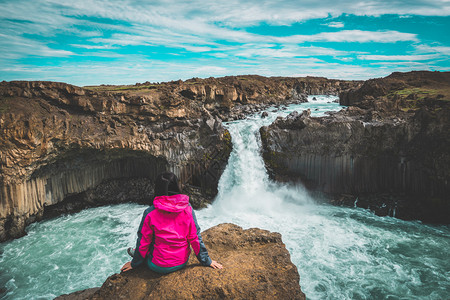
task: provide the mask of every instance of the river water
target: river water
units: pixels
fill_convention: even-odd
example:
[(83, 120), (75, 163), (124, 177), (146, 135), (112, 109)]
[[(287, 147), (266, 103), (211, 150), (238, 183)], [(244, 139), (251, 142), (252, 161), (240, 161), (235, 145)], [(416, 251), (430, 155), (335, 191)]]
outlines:
[[(258, 129), (273, 122), (277, 115), (286, 115), (295, 110), (311, 109), (313, 116), (322, 116), (327, 111), (335, 111), (340, 109), (334, 98), (325, 96), (310, 96), (309, 103), (290, 106), (281, 110), (269, 109), (269, 117), (263, 119), (256, 115), (226, 124), (233, 138), (233, 149), (228, 164), (219, 182), (219, 193), (214, 203), (207, 208), (196, 212), (202, 230), (223, 222), (231, 222), (246, 228), (257, 227), (281, 233), (292, 260), (299, 270), (301, 287), (308, 299), (450, 299), (450, 226), (433, 226), (414, 221), (404, 221), (389, 217), (379, 217), (366, 210), (355, 208), (347, 208), (316, 204), (301, 186), (275, 184), (269, 179), (260, 154), (260, 143)], [(0, 287), (5, 291), (1, 294), (3, 299), (51, 299), (61, 294), (101, 285), (108, 276), (119, 271), (121, 266), (128, 258), (125, 249), (135, 243), (136, 231), (145, 206), (136, 204), (123, 204), (84, 210), (79, 213), (32, 224), (27, 228), (28, 236), (0, 244)], [(212, 257), (219, 261), (221, 257)]]

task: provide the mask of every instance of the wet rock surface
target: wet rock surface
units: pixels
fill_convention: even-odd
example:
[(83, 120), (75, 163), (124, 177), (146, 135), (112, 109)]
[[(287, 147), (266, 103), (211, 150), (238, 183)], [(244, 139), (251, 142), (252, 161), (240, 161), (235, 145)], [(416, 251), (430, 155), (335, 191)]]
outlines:
[(203, 239), (211, 257), (224, 265), (223, 269), (217, 270), (199, 265), (194, 255), (192, 255), (186, 268), (167, 275), (161, 275), (153, 272), (143, 267), (123, 273), (110, 276), (99, 290), (91, 290), (87, 296), (83, 291), (72, 294), (61, 296), (57, 299), (188, 299), (306, 299), (299, 286), (299, 275), (297, 269), (290, 259), (290, 255), (282, 241), (280, 233), (274, 233), (256, 228), (245, 230), (238, 226), (231, 224), (222, 224), (211, 228), (202, 233)]
[[(283, 119), (278, 119), (271, 125), (260, 130), (263, 143), (263, 157), (272, 177), (282, 181), (301, 181), (312, 191), (319, 192), (332, 203), (369, 208), (378, 214), (394, 216), (404, 219), (416, 219), (436, 223), (450, 223), (449, 181), (450, 174), (450, 95), (443, 97), (450, 88), (450, 80), (446, 81), (441, 79), (450, 78), (450, 73), (422, 72), (412, 72), (403, 74), (394, 74), (385, 78), (364, 83), (362, 87), (346, 94), (347, 99), (362, 99), (347, 109), (321, 118), (310, 117), (310, 113), (306, 111), (301, 114), (294, 113)], [(408, 94), (412, 83), (415, 83), (414, 93), (426, 93), (437, 97), (422, 98)], [(408, 100), (415, 97), (414, 103)]]

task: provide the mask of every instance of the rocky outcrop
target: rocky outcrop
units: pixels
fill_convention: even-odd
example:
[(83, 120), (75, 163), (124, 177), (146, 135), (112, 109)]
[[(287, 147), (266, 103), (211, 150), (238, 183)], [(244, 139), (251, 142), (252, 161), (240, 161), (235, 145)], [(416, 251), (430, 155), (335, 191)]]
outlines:
[[(419, 219), (430, 222), (450, 223), (449, 184), (450, 178), (450, 98), (444, 94), (450, 89), (450, 80), (435, 87), (434, 78), (448, 78), (450, 73), (440, 73), (428, 72), (431, 78), (426, 81), (426, 72), (420, 72), (421, 90), (413, 90), (417, 95), (404, 94), (405, 88), (391, 90), (392, 86), (408, 87), (417, 75), (415, 72), (407, 74), (394, 74), (379, 81), (375, 80), (363, 84), (360, 90), (355, 90), (355, 95), (347, 94), (351, 99), (366, 95), (362, 100), (346, 110), (321, 118), (312, 118), (307, 110), (301, 114), (294, 113), (283, 119), (277, 119), (272, 125), (261, 129), (264, 160), (272, 176), (278, 180), (301, 181), (311, 190), (325, 193), (335, 203), (369, 208), (381, 215), (390, 215), (405, 219)], [(425, 91), (436, 97), (427, 98), (419, 96)], [(395, 77), (394, 83), (383, 85), (390, 77)], [(382, 92), (370, 95), (375, 88)]]
[(193, 207), (202, 207), (217, 194), (217, 184), (231, 150), (231, 137), (222, 125), (222, 121), (243, 118), (246, 114), (255, 112), (270, 104), (305, 101), (305, 93), (312, 92), (336, 94), (343, 89), (354, 86), (358, 83), (320, 78), (268, 78), (257, 76), (238, 76), (221, 78), (195, 79), (157, 84), (146, 83), (129, 86), (95, 86), (83, 88), (57, 82), (0, 82), (0, 241), (23, 235), (26, 225), (43, 217), (44, 212), (51, 215), (78, 210), (88, 206), (129, 201), (148, 203), (151, 199), (153, 178), (162, 170), (170, 170), (177, 174), (191, 196)]
[(340, 104), (348, 106), (357, 104), (366, 107), (372, 105), (376, 105), (378, 109), (383, 108), (383, 104), (387, 105), (386, 109), (392, 109), (400, 107), (405, 108), (416, 108), (417, 104), (430, 104), (433, 100), (448, 99), (450, 95), (448, 88), (450, 80), (450, 72), (413, 71), (405, 73), (396, 72), (384, 78), (380, 78), (368, 80), (358, 86), (343, 90), (339, 94)]
[(58, 297), (59, 300), (96, 299), (306, 299), (299, 286), (299, 275), (297, 269), (290, 259), (289, 253), (282, 242), (280, 234), (254, 228), (245, 230), (238, 226), (231, 224), (221, 224), (209, 229), (202, 233), (203, 239), (211, 257), (223, 264), (223, 269), (217, 270), (199, 265), (194, 255), (191, 256), (187, 267), (179, 271), (166, 275), (157, 274), (145, 268), (141, 268), (127, 272), (110, 276), (99, 290), (90, 290)]

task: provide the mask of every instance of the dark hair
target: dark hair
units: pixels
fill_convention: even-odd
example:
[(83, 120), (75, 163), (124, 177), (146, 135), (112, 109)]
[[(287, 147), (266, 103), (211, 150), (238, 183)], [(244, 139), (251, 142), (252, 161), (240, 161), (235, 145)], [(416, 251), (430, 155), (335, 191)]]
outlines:
[(166, 196), (178, 194), (181, 194), (181, 190), (178, 183), (178, 179), (176, 175), (174, 173), (170, 172), (163, 172), (156, 177), (155, 182), (155, 186), (154, 195), (155, 197), (160, 196)]

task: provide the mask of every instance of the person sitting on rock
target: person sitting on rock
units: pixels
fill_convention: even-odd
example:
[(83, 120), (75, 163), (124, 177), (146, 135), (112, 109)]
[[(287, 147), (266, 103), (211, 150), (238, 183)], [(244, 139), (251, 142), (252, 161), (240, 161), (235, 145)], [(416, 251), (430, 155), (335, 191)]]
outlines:
[(223, 269), (222, 265), (210, 258), (200, 235), (200, 229), (193, 209), (189, 203), (189, 197), (181, 193), (176, 175), (170, 172), (164, 172), (157, 177), (155, 181), (155, 197), (153, 201), (153, 205), (146, 209), (143, 215), (138, 232), (138, 237), (135, 250), (128, 249), (129, 254), (133, 257), (132, 261), (126, 262), (120, 271), (127, 271), (137, 267), (145, 263), (152, 270), (159, 273), (166, 274), (181, 269), (187, 265), (191, 250), (189, 245), (191, 245), (197, 258), (202, 265), (211, 267), (215, 269)]

